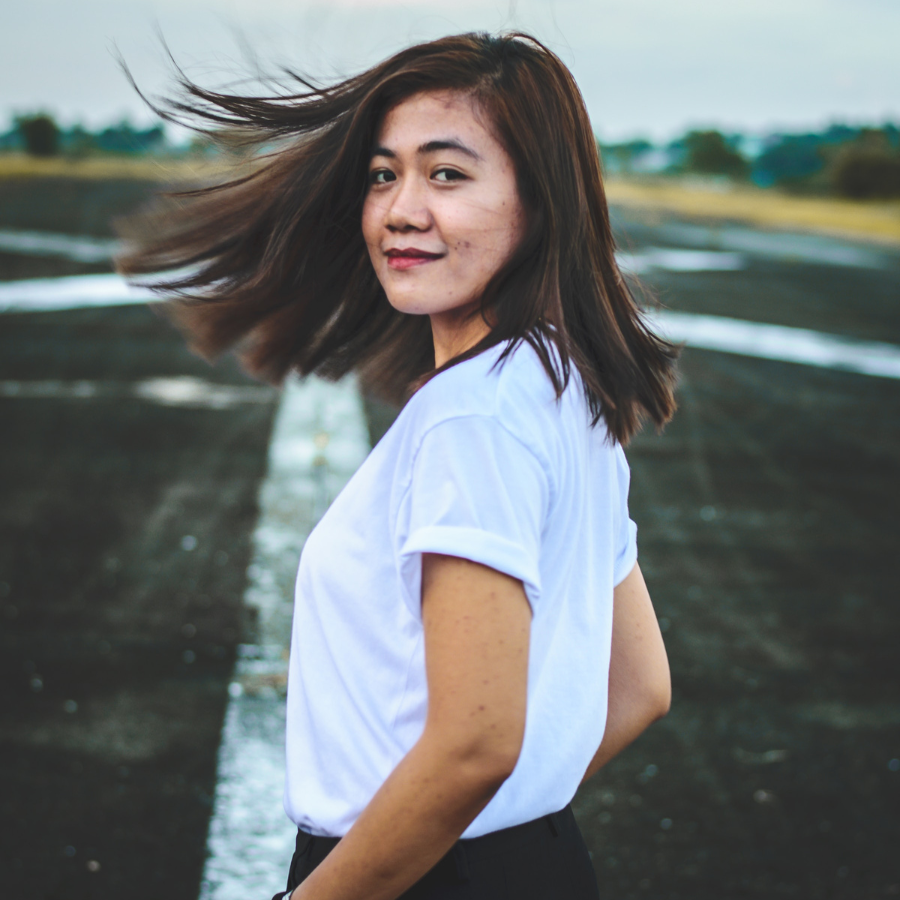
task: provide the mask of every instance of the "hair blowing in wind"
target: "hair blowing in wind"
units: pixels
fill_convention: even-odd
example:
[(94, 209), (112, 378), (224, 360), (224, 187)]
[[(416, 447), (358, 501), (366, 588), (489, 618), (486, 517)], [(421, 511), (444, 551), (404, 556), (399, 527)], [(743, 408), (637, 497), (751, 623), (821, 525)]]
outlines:
[(390, 305), (374, 273), (360, 227), (371, 151), (383, 115), (400, 101), (424, 91), (451, 90), (468, 94), (512, 159), (527, 222), (522, 243), (484, 288), (479, 311), (492, 328), (480, 342), (444, 365), (444, 369), (501, 342), (509, 342), (503, 357), (522, 339), (533, 345), (559, 395), (576, 366), (596, 424), (602, 417), (611, 435), (626, 444), (647, 417), (661, 428), (673, 415), (676, 348), (651, 332), (618, 269), (596, 145), (583, 100), (571, 74), (558, 57), (530, 35), (464, 34), (410, 47), (361, 74), (331, 86), (317, 87), (292, 74), (301, 92), (252, 97), (204, 90), (179, 73), (180, 95), (155, 109), (163, 118), (212, 132), (228, 128), (264, 151), (251, 173), (227, 182), (173, 195), (122, 227), (130, 247), (118, 260), (118, 270), (128, 276), (153, 276), (152, 287), (168, 299), (162, 307), (188, 335), (193, 348), (208, 359), (236, 347), (247, 370), (258, 377), (279, 383), (291, 370), (335, 379), (356, 369), (370, 389), (399, 403), (436, 372), (429, 318), (399, 312)]

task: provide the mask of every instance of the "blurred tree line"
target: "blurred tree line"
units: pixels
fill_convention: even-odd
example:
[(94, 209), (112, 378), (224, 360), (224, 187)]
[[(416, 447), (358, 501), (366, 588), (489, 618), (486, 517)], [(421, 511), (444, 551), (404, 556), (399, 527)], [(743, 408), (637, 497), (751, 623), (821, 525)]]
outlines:
[(0, 150), (24, 152), (37, 157), (50, 157), (60, 155), (79, 157), (97, 154), (136, 155), (164, 152), (172, 149), (167, 140), (163, 127), (158, 125), (142, 129), (136, 128), (126, 121), (93, 132), (78, 124), (68, 128), (61, 128), (53, 117), (46, 113), (40, 112), (34, 114), (17, 116), (9, 130), (0, 135)]
[(694, 130), (661, 147), (644, 140), (637, 140), (616, 144), (598, 143), (605, 170), (611, 174), (697, 175), (778, 188), (799, 193), (835, 194), (854, 199), (900, 198), (900, 128), (889, 124), (879, 128), (834, 125), (820, 133), (776, 134), (753, 141), (740, 134), (727, 135), (715, 130)]
[[(716, 130), (693, 130), (661, 147), (643, 139), (615, 144), (597, 143), (605, 169), (610, 174), (697, 175), (806, 193), (827, 193), (857, 199), (900, 198), (900, 128), (889, 123), (880, 128), (834, 125), (819, 133), (775, 134), (753, 141), (740, 134), (724, 134)], [(97, 154), (134, 155), (177, 152), (204, 155), (240, 151), (241, 137), (224, 132), (214, 138), (198, 134), (187, 147), (177, 148), (169, 143), (162, 125), (139, 129), (124, 121), (93, 132), (78, 124), (62, 129), (50, 114), (42, 112), (16, 117), (11, 128), (0, 136), (0, 151), (18, 151), (41, 157), (60, 155), (82, 157)]]
[(153, 154), (202, 156), (243, 155), (249, 146), (254, 150), (255, 142), (246, 133), (233, 129), (220, 129), (214, 132), (193, 134), (186, 143), (175, 144), (170, 141), (162, 125), (139, 129), (126, 120), (92, 132), (79, 124), (64, 129), (46, 111), (15, 117), (11, 128), (0, 134), (0, 152), (23, 152), (36, 157), (62, 156), (72, 158), (79, 158), (95, 155), (144, 155)]

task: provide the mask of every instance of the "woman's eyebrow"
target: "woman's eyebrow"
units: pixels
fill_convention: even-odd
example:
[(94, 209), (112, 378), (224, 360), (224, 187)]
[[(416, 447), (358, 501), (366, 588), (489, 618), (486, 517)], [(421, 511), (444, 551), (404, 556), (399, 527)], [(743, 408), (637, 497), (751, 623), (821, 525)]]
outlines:
[[(422, 155), (443, 150), (455, 150), (463, 153), (479, 161), (483, 158), (477, 152), (470, 148), (460, 141), (455, 139), (441, 139), (430, 141), (419, 146), (417, 150), (418, 154)], [(382, 146), (376, 146), (371, 153), (372, 158), (379, 156), (389, 158), (396, 158), (396, 153), (388, 147)]]
[(444, 150), (455, 150), (463, 153), (477, 160), (481, 160), (481, 156), (476, 152), (457, 139), (442, 139), (428, 142), (422, 145), (418, 149), (418, 154), (424, 154)]

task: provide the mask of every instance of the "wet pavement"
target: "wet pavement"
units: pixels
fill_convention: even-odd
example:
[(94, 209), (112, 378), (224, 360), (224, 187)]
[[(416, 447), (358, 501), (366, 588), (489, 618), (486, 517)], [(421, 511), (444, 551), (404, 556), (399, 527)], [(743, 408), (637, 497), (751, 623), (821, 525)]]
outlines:
[[(3, 895), (13, 898), (197, 898), (216, 853), (217, 763), (225, 714), (252, 722), (243, 748), (258, 760), (244, 788), (277, 779), (280, 656), (270, 649), (285, 618), (250, 598), (289, 591), (289, 576), (256, 559), (279, 395), (248, 382), (231, 362), (211, 369), (188, 354), (177, 334), (145, 308), (133, 306), (6, 314), (0, 317), (0, 382), (22, 389), (0, 394), (0, 645), (3, 649), (0, 715), (0, 791)], [(605, 897), (710, 900), (747, 897), (870, 898), (900, 896), (898, 801), (900, 797), (900, 675), (898, 661), (897, 544), (900, 491), (900, 380), (690, 348), (683, 359), (678, 415), (662, 437), (644, 433), (628, 450), (642, 565), (664, 630), (675, 682), (673, 711), (582, 790), (575, 803)], [(823, 239), (792, 241), (760, 232), (634, 217), (616, 216), (646, 283), (669, 308), (900, 344), (900, 265), (897, 254)], [(329, 493), (312, 484), (299, 493), (297, 533), (282, 548), (289, 557)], [(84, 262), (30, 256), (27, 276), (82, 274)], [(325, 426), (311, 405), (304, 434), (311, 467)], [(373, 440), (390, 424), (391, 409), (365, 403)], [(219, 775), (242, 770), (226, 751), (223, 744)], [(23, 219), (1, 227), (48, 228)], [(7, 279), (24, 269), (0, 266)]]

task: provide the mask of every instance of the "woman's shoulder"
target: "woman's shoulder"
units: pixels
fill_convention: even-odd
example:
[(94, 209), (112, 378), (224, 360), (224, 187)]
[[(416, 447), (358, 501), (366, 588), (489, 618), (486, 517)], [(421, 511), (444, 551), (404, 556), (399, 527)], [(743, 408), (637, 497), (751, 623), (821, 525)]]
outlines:
[[(514, 347), (501, 343), (434, 376), (411, 398), (404, 411), (413, 432), (421, 435), (435, 427), (456, 419), (479, 417), (492, 419), (540, 455), (545, 455), (559, 430), (562, 401), (558, 400), (553, 384), (538, 354), (527, 341), (520, 341)], [(575, 385), (571, 381), (566, 393)]]

